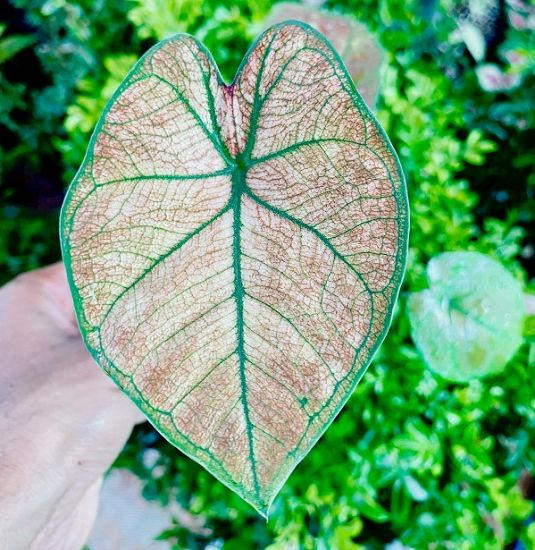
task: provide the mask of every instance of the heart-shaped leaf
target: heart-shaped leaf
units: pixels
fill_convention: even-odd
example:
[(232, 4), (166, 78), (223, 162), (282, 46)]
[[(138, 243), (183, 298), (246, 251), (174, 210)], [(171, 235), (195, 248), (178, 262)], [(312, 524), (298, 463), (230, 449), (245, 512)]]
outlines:
[(96, 128), (85, 159), (66, 197), (61, 222), (63, 251), (82, 334), (94, 358), (172, 443), (197, 461), (264, 514), (288, 475), (316, 442), (348, 398), (385, 335), (404, 271), (408, 221), (406, 191), (398, 161), (385, 135), (358, 95), (336, 52), (321, 35), (305, 24), (287, 23), (266, 30), (246, 56), (232, 85), (225, 86), (209, 53), (194, 38), (181, 34), (157, 45), (136, 64), (107, 106)]
[(509, 272), (496, 260), (477, 252), (448, 252), (435, 257), (427, 265), (427, 274), (430, 288), (411, 295), (408, 306), (413, 338), (430, 369), (448, 380), (464, 382), (501, 371), (516, 351), (522, 340), (522, 329), (524, 312), (522, 290), (519, 284)]

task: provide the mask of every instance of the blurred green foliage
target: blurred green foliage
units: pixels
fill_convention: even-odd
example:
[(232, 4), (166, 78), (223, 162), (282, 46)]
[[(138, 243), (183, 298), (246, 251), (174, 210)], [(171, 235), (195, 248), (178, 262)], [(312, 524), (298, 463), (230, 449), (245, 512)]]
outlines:
[(439, 254), (428, 262), (426, 271), (429, 288), (418, 292), (411, 292), (407, 305), (407, 311), (411, 327), (411, 336), (428, 368), (449, 381), (466, 382), (503, 371), (522, 343), (525, 312), (523, 290), (517, 280), (498, 262), (487, 255), (475, 252), (458, 251)]
[[(526, 291), (530, 292), (527, 272), (533, 263), (534, 248), (526, 239), (533, 220), (533, 188), (535, 184), (535, 141), (534, 10), (519, 0), (496, 1), (424, 0), (329, 0), (324, 7), (356, 18), (367, 25), (386, 51), (377, 113), (401, 158), (408, 182), (411, 205), (411, 246), (408, 273), (390, 333), (353, 397), (318, 445), (295, 471), (274, 505), (267, 525), (245, 503), (165, 442), (147, 425), (137, 429), (116, 464), (133, 469), (144, 480), (146, 497), (165, 503), (172, 499), (200, 518), (203, 529), (177, 523), (164, 534), (179, 548), (271, 549), (448, 548), (501, 548), (520, 540), (525, 548), (535, 548), (535, 524), (527, 522), (534, 510), (530, 485), (535, 469), (535, 393), (534, 358), (535, 323), (531, 317), (525, 324), (523, 345), (502, 374), (454, 386), (426, 369), (411, 339), (406, 307), (408, 294), (426, 288), (425, 267), (432, 257), (444, 251), (471, 250), (491, 255), (512, 272)], [(213, 53), (226, 79), (230, 80), (251, 40), (255, 37), (272, 5), (271, 0), (238, 0), (230, 4), (212, 0), (13, 0), (3, 11), (0, 27), (0, 276), (3, 282), (21, 271), (58, 259), (57, 215), (64, 190), (81, 162), (90, 134), (105, 103), (135, 59), (159, 39), (181, 30), (198, 36)]]

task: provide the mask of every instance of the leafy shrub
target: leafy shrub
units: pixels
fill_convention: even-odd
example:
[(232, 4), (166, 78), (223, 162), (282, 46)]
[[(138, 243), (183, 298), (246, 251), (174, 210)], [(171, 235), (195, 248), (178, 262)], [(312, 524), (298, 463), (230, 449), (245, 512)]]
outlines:
[[(495, 8), (483, 17), (458, 0), (442, 0), (438, 3), (400, 0), (329, 0), (325, 6), (341, 14), (350, 14), (368, 26), (385, 51), (377, 113), (400, 156), (407, 177), (411, 203), (411, 239), (410, 264), (392, 328), (376, 359), (338, 419), (292, 476), (275, 503), (269, 523), (146, 426), (137, 429), (116, 464), (133, 469), (144, 480), (146, 497), (165, 503), (173, 498), (201, 519), (207, 529), (196, 531), (178, 523), (165, 534), (180, 548), (204, 548), (210, 543), (227, 548), (381, 548), (392, 543), (391, 548), (502, 548), (518, 539), (528, 548), (535, 547), (535, 527), (526, 521), (534, 509), (525, 487), (535, 469), (535, 388), (534, 365), (535, 323), (529, 318), (524, 326), (524, 343), (500, 375), (453, 385), (426, 368), (411, 339), (407, 310), (407, 296), (426, 287), (425, 269), (432, 257), (445, 251), (477, 251), (498, 259), (530, 293), (527, 270), (533, 260), (533, 247), (526, 239), (533, 215), (535, 109), (533, 8), (517, 0), (484, 3)], [(55, 220), (63, 186), (73, 177), (101, 108), (134, 59), (157, 40), (176, 30), (185, 30), (205, 41), (228, 80), (271, 7), (270, 1), (240, 0), (229, 5), (212, 0), (196, 2), (170, 0), (118, 1), (15, 0), (3, 16), (7, 27), (0, 39), (2, 101), (0, 262), (4, 280), (21, 271), (58, 257)], [(516, 75), (489, 87), (485, 74), (489, 64), (498, 68), (498, 75)], [(24, 48), (14, 52), (6, 38), (24, 35)], [(459, 30), (469, 22), (472, 34)]]

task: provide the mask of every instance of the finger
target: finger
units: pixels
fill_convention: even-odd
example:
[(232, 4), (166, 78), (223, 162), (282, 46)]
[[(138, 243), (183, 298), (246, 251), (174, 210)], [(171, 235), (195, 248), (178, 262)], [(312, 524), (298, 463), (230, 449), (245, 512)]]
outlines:
[(59, 262), (33, 272), (40, 283), (42, 291), (41, 296), (45, 303), (50, 314), (59, 327), (64, 330), (68, 334), (79, 334), (78, 324), (74, 310), (73, 301), (65, 269), (63, 262)]

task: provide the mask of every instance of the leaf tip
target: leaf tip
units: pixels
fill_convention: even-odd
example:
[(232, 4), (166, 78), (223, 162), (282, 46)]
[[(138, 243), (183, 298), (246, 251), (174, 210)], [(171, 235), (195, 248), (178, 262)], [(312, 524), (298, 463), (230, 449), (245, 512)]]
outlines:
[(253, 493), (245, 494), (241, 493), (240, 495), (248, 504), (252, 506), (259, 515), (266, 520), (266, 524), (269, 520), (270, 511), (274, 498), (274, 496), (263, 497), (262, 494), (251, 494)]
[(265, 519), (266, 523), (269, 521), (269, 513), (271, 505), (271, 503), (262, 503), (259, 505), (254, 505), (255, 510), (259, 513), (259, 515)]

